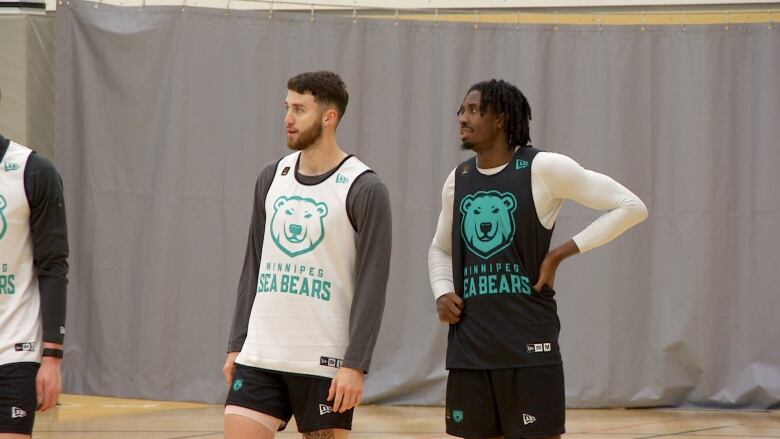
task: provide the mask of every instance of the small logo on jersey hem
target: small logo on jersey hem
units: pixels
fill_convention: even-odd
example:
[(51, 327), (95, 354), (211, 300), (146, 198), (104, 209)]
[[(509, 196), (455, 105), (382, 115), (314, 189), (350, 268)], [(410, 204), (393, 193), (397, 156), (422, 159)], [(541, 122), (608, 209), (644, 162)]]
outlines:
[(544, 352), (551, 352), (552, 348), (552, 347), (551, 343), (537, 343), (533, 344), (527, 344), (527, 353)]
[(524, 425), (528, 425), (535, 422), (536, 421), (536, 417), (524, 413), (523, 416), (523, 421)]
[(15, 344), (15, 351), (19, 352), (20, 351), (34, 351), (35, 349), (35, 342), (25, 342), (23, 343), (19, 343)]
[(319, 404), (319, 408), (320, 416), (322, 416), (326, 414), (333, 413), (333, 411), (332, 407), (325, 404)]
[(323, 366), (337, 368), (341, 368), (343, 363), (343, 360), (341, 359), (329, 357), (321, 356), (320, 361), (320, 365)]
[(24, 410), (20, 408), (16, 407), (12, 407), (11, 412), (11, 418), (13, 419), (18, 418), (22, 418), (27, 416), (27, 412)]
[(15, 163), (8, 162), (4, 164), (4, 168), (5, 172), (9, 172), (14, 171), (20, 169), (20, 167), (19, 165)]

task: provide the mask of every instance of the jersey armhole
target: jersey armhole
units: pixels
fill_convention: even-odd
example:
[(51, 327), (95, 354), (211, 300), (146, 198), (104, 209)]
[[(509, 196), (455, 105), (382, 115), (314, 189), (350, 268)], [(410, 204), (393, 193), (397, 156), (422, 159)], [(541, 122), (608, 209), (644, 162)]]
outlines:
[[(348, 191), (345, 199), (348, 204), (352, 191), (359, 178), (369, 173), (377, 174), (373, 170), (367, 169), (357, 176), (354, 180)], [(347, 208), (346, 211), (349, 220), (355, 233), (357, 233), (358, 229), (356, 225), (353, 217), (351, 213), (351, 209)]]
[(268, 192), (270, 191), (270, 188), (273, 183), (274, 182), (279, 165), (284, 158), (284, 157), (276, 161), (274, 165), (274, 169), (272, 178), (264, 195), (262, 202), (263, 211), (265, 211), (265, 207), (267, 199)]

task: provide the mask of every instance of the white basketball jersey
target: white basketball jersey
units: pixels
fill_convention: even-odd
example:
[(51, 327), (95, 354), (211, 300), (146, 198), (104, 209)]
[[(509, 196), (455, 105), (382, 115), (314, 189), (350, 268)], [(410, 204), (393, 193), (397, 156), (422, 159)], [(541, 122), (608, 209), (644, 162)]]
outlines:
[(300, 151), (284, 157), (279, 163), (265, 201), (266, 221), (256, 295), (249, 322), (247, 337), (236, 362), (244, 365), (278, 371), (326, 377), (333, 377), (340, 366), (349, 341), (349, 319), (355, 283), (355, 233), (346, 208), (347, 196), (355, 179), (370, 169), (355, 157), (348, 157), (326, 181), (313, 185), (298, 183), (295, 173)]
[(42, 328), (40, 312), (40, 300), (37, 277), (34, 270), (32, 241), (29, 223), (30, 217), (30, 209), (24, 186), (24, 174), (28, 158), (33, 151), (23, 146), (10, 141), (9, 148), (0, 162), (0, 365), (21, 362), (40, 362), (42, 347)]

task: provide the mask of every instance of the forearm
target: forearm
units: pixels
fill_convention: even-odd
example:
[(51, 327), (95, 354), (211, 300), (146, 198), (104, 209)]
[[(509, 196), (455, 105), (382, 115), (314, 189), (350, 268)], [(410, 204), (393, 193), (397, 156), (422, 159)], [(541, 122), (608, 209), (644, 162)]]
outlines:
[(429, 248), (428, 257), (428, 265), (430, 282), (435, 300), (443, 295), (454, 291), (454, 285), (452, 267), (452, 261), (451, 254), (447, 252), (434, 240)]
[(44, 277), (39, 279), (39, 287), (41, 300), (40, 305), (43, 330), (43, 341), (61, 345), (64, 341), (65, 329), (66, 307), (67, 298), (66, 293), (66, 283), (60, 279), (53, 279)]
[(371, 294), (369, 289), (367, 295), (374, 296), (365, 300), (371, 302), (368, 307), (357, 303), (357, 306), (353, 303), (354, 314), (350, 318), (349, 330), (350, 340), (343, 359), (343, 366), (368, 372), (370, 365), (373, 352), (379, 332), (384, 308), (384, 288), (382, 288)]
[(571, 239), (557, 247), (549, 251), (547, 257), (552, 259), (558, 263), (562, 262), (564, 260), (569, 257), (581, 253), (579, 248), (574, 240)]
[[(262, 232), (264, 225), (264, 215), (253, 214), (253, 222), (250, 226), (248, 241), (241, 275), (239, 281), (235, 306), (228, 346), (228, 352), (240, 352), (247, 336), (249, 321), (254, 301), (256, 297), (256, 289), (263, 235), (258, 235), (258, 229)], [(254, 221), (258, 221), (257, 225)]]
[[(255, 279), (257, 271), (245, 268), (240, 280), (239, 284), (231, 329), (228, 346), (228, 352), (240, 352), (247, 337), (248, 327), (251, 312), (256, 294), (255, 282), (252, 281), (253, 276)], [(255, 273), (254, 276), (249, 273)]]

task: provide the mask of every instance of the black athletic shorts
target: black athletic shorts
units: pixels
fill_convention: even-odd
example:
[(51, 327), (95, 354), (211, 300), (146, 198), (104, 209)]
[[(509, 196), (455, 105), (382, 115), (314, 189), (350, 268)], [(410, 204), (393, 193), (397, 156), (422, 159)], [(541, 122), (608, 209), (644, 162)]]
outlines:
[(446, 432), (452, 435), (465, 438), (491, 438), (502, 436), (506, 439), (541, 438), (563, 434), (565, 419), (565, 402), (563, 370), (561, 365), (504, 369), (482, 370), (453, 369), (449, 371), (446, 400)]
[(23, 362), (0, 365), (0, 433), (14, 433), (31, 435), (33, 427), (37, 405), (36, 390), (36, 378), (39, 364), (32, 362)]
[(342, 429), (351, 430), (353, 414), (353, 408), (343, 413), (332, 412), (332, 403), (327, 401), (328, 394), (332, 379), (328, 378), (278, 372), (236, 364), (236, 370), (232, 385), (227, 396), (226, 405), (233, 405), (268, 414), (283, 421), (279, 429), (283, 430), (294, 414), (299, 432), (303, 433), (326, 429)]

